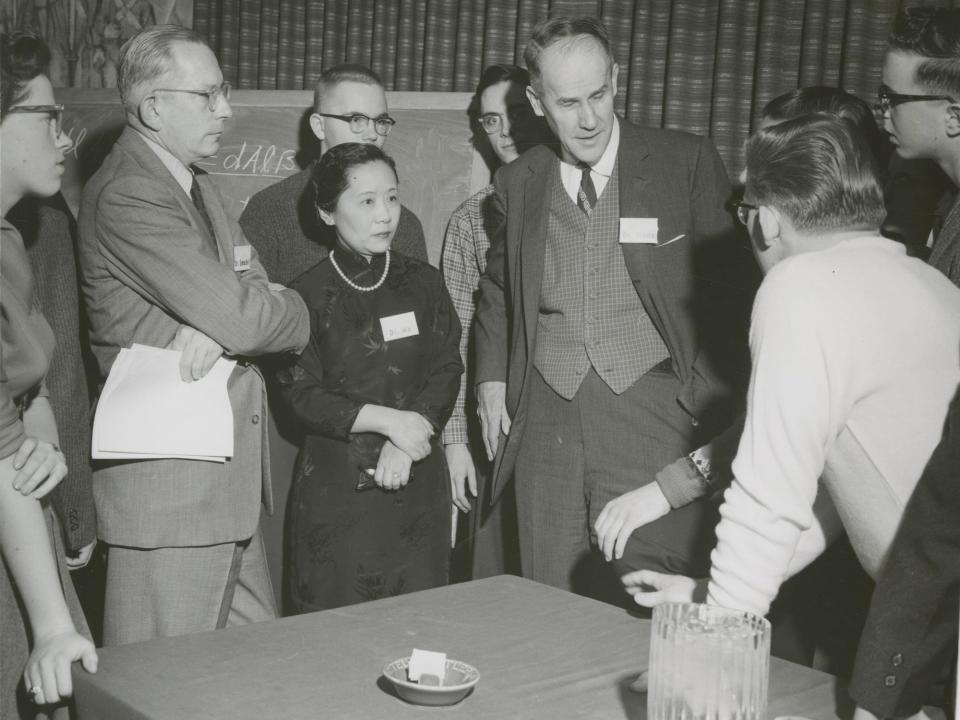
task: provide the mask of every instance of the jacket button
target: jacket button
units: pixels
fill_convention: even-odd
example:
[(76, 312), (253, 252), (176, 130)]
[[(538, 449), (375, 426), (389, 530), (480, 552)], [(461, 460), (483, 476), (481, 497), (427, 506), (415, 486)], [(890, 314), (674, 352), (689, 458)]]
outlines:
[(695, 427), (699, 427), (699, 421), (695, 418), (691, 418), (691, 426), (697, 428)]
[(260, 419), (258, 414), (254, 414), (252, 417), (252, 424), (256, 425), (259, 423)]
[(890, 688), (896, 686), (896, 675), (887, 675), (884, 679), (884, 686)]
[(891, 657), (891, 662), (894, 667), (898, 667), (902, 665), (903, 661), (903, 657), (901, 653), (896, 653)]

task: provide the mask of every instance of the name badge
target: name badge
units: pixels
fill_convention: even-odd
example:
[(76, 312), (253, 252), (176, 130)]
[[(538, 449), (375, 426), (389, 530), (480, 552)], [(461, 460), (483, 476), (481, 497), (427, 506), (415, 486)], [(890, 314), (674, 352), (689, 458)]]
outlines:
[(619, 242), (626, 244), (656, 244), (658, 232), (658, 218), (620, 218), (619, 225)]
[(406, 337), (415, 336), (419, 334), (415, 313), (411, 311), (408, 312), (382, 318), (380, 320), (384, 341), (388, 342)]
[(250, 269), (251, 266), (252, 252), (250, 245), (240, 245), (234, 247), (234, 270), (238, 272)]

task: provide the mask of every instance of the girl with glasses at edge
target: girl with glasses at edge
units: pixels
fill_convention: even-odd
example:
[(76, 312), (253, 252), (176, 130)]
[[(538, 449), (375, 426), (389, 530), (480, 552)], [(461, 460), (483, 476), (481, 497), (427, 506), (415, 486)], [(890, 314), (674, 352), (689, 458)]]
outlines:
[(2, 202), (4, 218), (0, 235), (0, 264), (2, 319), (0, 338), (0, 523), (0, 545), (5, 563), (0, 564), (0, 715), (6, 718), (67, 717), (68, 709), (61, 701), (72, 694), (71, 664), (79, 659), (87, 671), (96, 672), (97, 656), (66, 569), (59, 529), (45, 498), (67, 473), (44, 381), (54, 344), (53, 332), (38, 309), (29, 262), (20, 235), (6, 219), (7, 212), (26, 195), (50, 197), (60, 189), (64, 155), (73, 142), (60, 132), (61, 106), (55, 104), (51, 83), (45, 74), (50, 52), (40, 39), (19, 32), (0, 37), (0, 136), (2, 140)]
[[(506, 494), (492, 510), (486, 507), (483, 491), (486, 462), (482, 462), (479, 472), (475, 458), (485, 456), (478, 429), (467, 420), (476, 413), (467, 411), (467, 397), (473, 398), (471, 333), (479, 278), (485, 270), (490, 238), (498, 221), (493, 204), (494, 185), (490, 184), (463, 202), (450, 216), (444, 240), (441, 263), (444, 278), (463, 330), (460, 345), (461, 356), (467, 370), (451, 417), (443, 431), (442, 439), (450, 474), (454, 506), (464, 513), (471, 512), (471, 498), (478, 498), (478, 510), (470, 516), (467, 531), (468, 551), (472, 556), (472, 577), (478, 578), (520, 570), (516, 546), (515, 511), (510, 496)], [(475, 146), (484, 158), (492, 172), (515, 159), (531, 146), (548, 142), (552, 137), (545, 123), (534, 114), (526, 97), (529, 75), (526, 70), (514, 65), (497, 64), (487, 67), (483, 72), (468, 110)]]

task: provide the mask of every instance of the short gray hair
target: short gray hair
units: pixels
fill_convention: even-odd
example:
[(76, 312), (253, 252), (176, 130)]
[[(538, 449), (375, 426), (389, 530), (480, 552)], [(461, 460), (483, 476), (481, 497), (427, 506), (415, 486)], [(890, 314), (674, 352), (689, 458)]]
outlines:
[(129, 39), (121, 49), (118, 71), (118, 88), (123, 102), (129, 110), (134, 110), (141, 100), (139, 96), (143, 86), (156, 80), (170, 70), (174, 59), (171, 50), (174, 43), (181, 42), (198, 44), (209, 47), (205, 39), (191, 29), (171, 24), (161, 24), (146, 28)]
[(603, 24), (598, 19), (590, 17), (579, 17), (573, 18), (561, 16), (543, 21), (534, 28), (531, 38), (524, 51), (524, 60), (530, 75), (530, 82), (539, 93), (541, 86), (541, 68), (539, 60), (543, 51), (557, 42), (575, 40), (583, 38), (591, 38), (598, 43), (608, 59), (608, 65), (612, 66), (615, 62), (611, 49), (608, 32)]

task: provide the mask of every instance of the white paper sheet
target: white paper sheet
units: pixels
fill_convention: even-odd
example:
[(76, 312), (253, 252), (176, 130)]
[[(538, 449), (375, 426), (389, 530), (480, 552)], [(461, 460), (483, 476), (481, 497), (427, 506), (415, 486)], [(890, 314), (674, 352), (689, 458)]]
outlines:
[(141, 459), (174, 458), (223, 462), (233, 455), (233, 415), (227, 390), (227, 382), (236, 362), (221, 357), (204, 378), (188, 383), (182, 381), (179, 372), (180, 352), (135, 344), (129, 349), (121, 349), (111, 369), (98, 403), (92, 433), (92, 458), (97, 459)]

